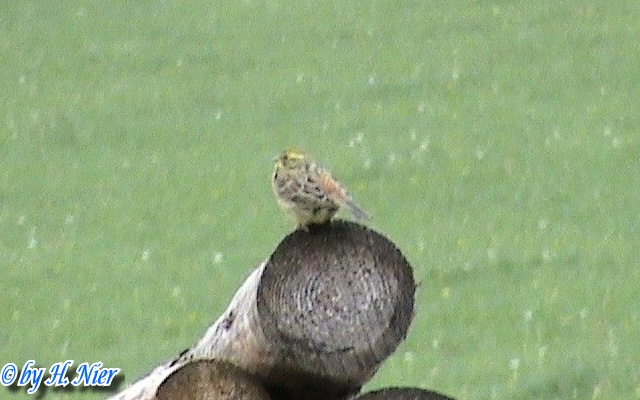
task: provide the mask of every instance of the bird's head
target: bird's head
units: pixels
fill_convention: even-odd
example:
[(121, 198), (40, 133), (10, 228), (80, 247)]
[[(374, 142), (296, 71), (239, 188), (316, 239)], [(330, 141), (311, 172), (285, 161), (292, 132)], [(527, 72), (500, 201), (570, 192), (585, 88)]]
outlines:
[(310, 156), (303, 151), (296, 149), (288, 149), (282, 152), (279, 156), (274, 158), (275, 163), (277, 169), (297, 169), (306, 164), (310, 162)]

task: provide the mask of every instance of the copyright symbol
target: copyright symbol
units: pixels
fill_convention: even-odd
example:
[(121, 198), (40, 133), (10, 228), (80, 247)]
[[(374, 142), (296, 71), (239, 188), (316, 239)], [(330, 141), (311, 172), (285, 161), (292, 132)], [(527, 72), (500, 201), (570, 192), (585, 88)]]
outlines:
[(17, 376), (17, 367), (14, 363), (9, 363), (4, 366), (0, 372), (0, 382), (5, 386), (9, 386), (13, 384)]

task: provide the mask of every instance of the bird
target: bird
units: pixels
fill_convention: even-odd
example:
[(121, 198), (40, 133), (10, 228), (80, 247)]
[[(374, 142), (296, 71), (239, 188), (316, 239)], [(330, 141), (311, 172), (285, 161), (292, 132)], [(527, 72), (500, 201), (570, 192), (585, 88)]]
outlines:
[(312, 156), (301, 150), (295, 149), (286, 149), (278, 156), (274, 158), (275, 167), (272, 179), (272, 187), (280, 206), (296, 220), (299, 228), (308, 231), (309, 225), (325, 224), (333, 218), (340, 208), (344, 207), (348, 209), (356, 219), (367, 220), (371, 217), (356, 204), (345, 188), (337, 180), (333, 178), (330, 172), (316, 163)]

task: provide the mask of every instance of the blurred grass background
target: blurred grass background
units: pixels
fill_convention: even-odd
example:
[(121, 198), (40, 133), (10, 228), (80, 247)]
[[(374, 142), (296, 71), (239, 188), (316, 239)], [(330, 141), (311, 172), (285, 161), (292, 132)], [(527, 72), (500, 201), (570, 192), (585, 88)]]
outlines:
[[(640, 241), (640, 62), (640, 4), (632, 1), (485, 2), (387, 1), (356, 2), (200, 1), (145, 1), (19, 1), (0, 5), (0, 273), (0, 364), (35, 359), (40, 367), (68, 359), (122, 368), (127, 384), (196, 341), (224, 307), (247, 273), (261, 262), (293, 226), (279, 211), (270, 191), (271, 158), (289, 145), (305, 148), (330, 167), (374, 218), (371, 225), (391, 238), (414, 265), (418, 288), (415, 320), (408, 337), (365, 389), (402, 384), (436, 389), (461, 399), (640, 399), (640, 267), (637, 254)], [(61, 392), (48, 390), (48, 398), (102, 398), (105, 394), (89, 391)]]

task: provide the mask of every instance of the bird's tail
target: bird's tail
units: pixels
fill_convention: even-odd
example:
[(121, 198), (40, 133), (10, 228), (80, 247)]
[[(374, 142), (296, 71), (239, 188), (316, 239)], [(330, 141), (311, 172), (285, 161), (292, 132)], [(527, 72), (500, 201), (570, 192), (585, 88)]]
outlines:
[(352, 200), (348, 200), (346, 203), (347, 206), (355, 218), (361, 220), (368, 220), (372, 218), (363, 210), (356, 205)]

